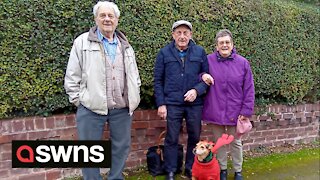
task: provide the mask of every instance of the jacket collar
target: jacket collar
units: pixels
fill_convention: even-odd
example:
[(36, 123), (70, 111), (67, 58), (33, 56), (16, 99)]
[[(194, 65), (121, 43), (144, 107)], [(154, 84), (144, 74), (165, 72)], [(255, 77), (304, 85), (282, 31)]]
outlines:
[(215, 53), (217, 57), (217, 59), (219, 62), (224, 61), (231, 60), (231, 61), (235, 59), (236, 51), (236, 50), (237, 49), (233, 48), (230, 56), (226, 57), (222, 57), (218, 51), (215, 51)]
[[(196, 44), (193, 39), (190, 39), (189, 44), (188, 42), (188, 46), (186, 50), (184, 50), (184, 52), (188, 52), (191, 48), (193, 46)], [(180, 50), (179, 51), (175, 44), (175, 40), (172, 40), (171, 45), (170, 45), (172, 50), (175, 50), (173, 51), (178, 53)]]
[[(170, 48), (172, 52), (177, 59), (180, 59), (179, 55), (179, 51), (176, 46), (175, 44), (175, 40), (173, 40), (170, 45), (172, 47)], [(184, 51), (186, 51), (185, 53), (185, 57), (189, 58), (188, 57), (188, 55), (190, 52), (191, 47), (195, 45), (195, 43), (191, 38), (188, 45), (188, 48)]]
[[(90, 28), (88, 38), (89, 41), (92, 41), (101, 43), (101, 41), (100, 41), (96, 32), (97, 30), (97, 26), (93, 26), (95, 27)], [(121, 43), (122, 46), (127, 47), (129, 46), (129, 43), (125, 35), (120, 31), (116, 29), (115, 33)]]

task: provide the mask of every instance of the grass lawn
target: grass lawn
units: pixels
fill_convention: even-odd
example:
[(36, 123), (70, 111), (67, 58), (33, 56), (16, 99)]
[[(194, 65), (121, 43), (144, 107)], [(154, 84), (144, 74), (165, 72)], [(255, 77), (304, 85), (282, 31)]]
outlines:
[[(316, 142), (314, 146), (295, 148), (292, 146), (291, 150), (287, 152), (276, 151), (272, 150), (267, 153), (263, 153), (257, 156), (247, 153), (244, 154), (243, 173), (244, 179), (248, 180), (252, 179), (253, 180), (259, 179), (260, 180), (286, 180), (297, 179), (320, 180), (320, 149), (319, 142)], [(128, 171), (125, 172), (125, 180), (151, 180), (155, 179), (147, 172), (146, 167), (141, 167), (134, 170)], [(231, 168), (231, 161), (228, 166), (231, 170), (228, 170), (230, 180), (234, 177)], [(176, 180), (182, 180), (187, 179), (180, 174), (176, 175)], [(66, 178), (63, 180), (81, 180), (81, 177), (73, 177), (71, 178)], [(156, 179), (158, 180), (165, 180), (165, 176), (157, 176)]]
[(320, 148), (316, 148), (314, 149), (303, 149), (295, 152), (280, 154), (272, 154), (264, 157), (250, 158), (244, 161), (243, 168), (243, 174), (246, 179), (255, 179), (264, 180), (262, 179), (271, 180), (299, 179), (312, 180), (312, 179), (319, 180), (320, 178), (320, 170), (319, 172), (320, 166), (320, 158), (319, 160), (320, 152)]

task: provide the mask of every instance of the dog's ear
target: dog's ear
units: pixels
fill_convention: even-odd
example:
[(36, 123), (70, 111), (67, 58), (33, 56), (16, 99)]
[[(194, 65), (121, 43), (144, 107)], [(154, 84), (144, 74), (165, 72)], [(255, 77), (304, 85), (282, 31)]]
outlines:
[(206, 144), (205, 148), (206, 146), (206, 149), (210, 149), (210, 144)]
[(208, 149), (211, 149), (212, 147), (212, 143), (210, 142), (206, 142), (206, 146), (204, 146)]
[(206, 149), (212, 149), (214, 145), (214, 143), (210, 142), (208, 142), (206, 147), (208, 148)]

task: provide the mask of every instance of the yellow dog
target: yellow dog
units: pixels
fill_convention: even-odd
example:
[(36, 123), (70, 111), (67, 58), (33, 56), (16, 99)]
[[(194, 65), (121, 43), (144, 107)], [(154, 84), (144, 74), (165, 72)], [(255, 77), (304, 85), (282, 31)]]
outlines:
[(226, 144), (230, 144), (234, 139), (235, 138), (231, 135), (223, 134), (217, 141), (215, 145), (213, 142), (204, 141), (200, 141), (196, 146), (193, 151), (195, 155), (195, 158), (194, 163), (192, 167), (192, 180), (220, 180), (220, 167), (217, 160), (215, 156), (217, 150), (222, 146)]

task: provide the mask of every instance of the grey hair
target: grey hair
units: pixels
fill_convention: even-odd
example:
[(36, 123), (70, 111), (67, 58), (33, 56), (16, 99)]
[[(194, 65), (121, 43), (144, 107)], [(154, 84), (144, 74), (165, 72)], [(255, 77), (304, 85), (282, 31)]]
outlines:
[(97, 17), (98, 10), (101, 6), (110, 7), (114, 10), (115, 15), (118, 19), (120, 16), (120, 12), (118, 7), (115, 3), (107, 1), (98, 1), (100, 2), (96, 2), (98, 3), (94, 5), (93, 9), (93, 13), (94, 17)]
[(230, 31), (227, 29), (221, 29), (223, 30), (219, 30), (216, 35), (215, 40), (216, 45), (218, 42), (218, 38), (228, 36), (230, 37), (232, 42), (233, 42), (233, 37), (231, 31)]

